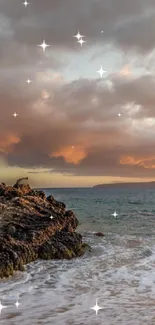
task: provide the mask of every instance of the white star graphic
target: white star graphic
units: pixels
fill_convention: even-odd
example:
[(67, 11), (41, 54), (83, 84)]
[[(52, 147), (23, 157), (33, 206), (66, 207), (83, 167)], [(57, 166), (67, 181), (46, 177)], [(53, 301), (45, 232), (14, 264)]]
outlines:
[(100, 69), (101, 70), (95, 71), (100, 74), (100, 75), (102, 79), (103, 74), (107, 72), (108, 71), (103, 70), (102, 65)]
[(81, 37), (81, 39), (77, 41), (77, 42), (81, 44), (81, 46), (82, 46), (84, 42), (87, 42), (82, 39)]
[(46, 44), (45, 40), (43, 40), (43, 43), (37, 46), (43, 47), (42, 48), (45, 53), (46, 46), (47, 47), (51, 46), (47, 44)]
[(79, 38), (86, 37), (82, 35), (78, 32), (80, 31), (78, 31), (77, 35), (72, 36), (75, 37), (79, 40), (81, 39)]
[(96, 313), (97, 316), (98, 310), (103, 309), (103, 307), (100, 307), (97, 303), (97, 298), (96, 300), (96, 305), (95, 306), (90, 308), (91, 309), (95, 311)]
[(116, 213), (116, 211), (111, 215), (114, 216), (115, 218), (119, 215)]
[(29, 79), (26, 81), (29, 85), (31, 82), (31, 80)]
[(27, 7), (29, 3), (26, 1), (22, 4), (26, 5), (24, 6)]
[(1, 311), (3, 308), (7, 308), (7, 307), (2, 305), (0, 300), (0, 313), (1, 315)]
[(13, 115), (15, 118), (19, 115), (15, 112)]
[(121, 115), (121, 113), (118, 113), (119, 118)]
[(17, 308), (19, 307), (20, 303), (19, 304), (18, 299), (15, 304)]
[(51, 216), (49, 217), (52, 219), (55, 217)]

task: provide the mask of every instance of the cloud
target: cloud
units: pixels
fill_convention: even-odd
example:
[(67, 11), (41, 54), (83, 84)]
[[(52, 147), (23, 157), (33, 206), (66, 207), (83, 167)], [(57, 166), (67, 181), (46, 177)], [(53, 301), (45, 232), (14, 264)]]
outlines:
[[(110, 92), (101, 80), (79, 80), (69, 83), (63, 83), (55, 85), (47, 84), (46, 92), (42, 93), (36, 90), (30, 91), (28, 98), (23, 96), (23, 92), (19, 92), (16, 101), (16, 106), (20, 108), (18, 117), (15, 119), (12, 115), (12, 106), (14, 102), (14, 92), (8, 95), (3, 94), (3, 100), (2, 104), (4, 113), (2, 127), (0, 131), (1, 146), (6, 155), (9, 166), (18, 166), (24, 168), (42, 168), (52, 170), (52, 172), (65, 173), (76, 175), (104, 175), (142, 177), (148, 177), (153, 176), (153, 168), (146, 168), (146, 158), (149, 162), (149, 166), (154, 164), (153, 152), (155, 143), (154, 138), (154, 123), (155, 119), (154, 102), (154, 79), (151, 77), (143, 77), (136, 79), (124, 79), (115, 76), (112, 80), (114, 91)], [(36, 111), (34, 105), (38, 106), (39, 101), (45, 105)], [(119, 118), (117, 114), (121, 110), (122, 116)], [(126, 159), (121, 157), (132, 157), (132, 160)], [(52, 97), (44, 96), (51, 93)], [(94, 104), (93, 98), (97, 98)], [(142, 163), (137, 164), (138, 159)]]
[(4, 153), (8, 154), (8, 153), (13, 151), (13, 145), (14, 145), (20, 142), (20, 137), (19, 139), (16, 135), (12, 134), (5, 134), (1, 135), (3, 137), (0, 140), (0, 153)]
[[(155, 44), (155, 30), (154, 26), (155, 10), (155, 1), (132, 0), (128, 2), (123, 0), (78, 0), (52, 0), (35, 0), (26, 8), (16, 0), (1, 0), (0, 29), (0, 69), (1, 73), (0, 86), (0, 93), (2, 113), (1, 117), (0, 144), (1, 156), (6, 158), (9, 165), (27, 169), (40, 168), (53, 173), (67, 173), (73, 175), (95, 176), (106, 175), (116, 176), (149, 177), (153, 176), (154, 162), (154, 134), (155, 112), (154, 108), (155, 98), (154, 90), (155, 86), (155, 80), (152, 71), (149, 76), (143, 73), (136, 75), (132, 62), (141, 70), (144, 64), (146, 70), (150, 63), (153, 71), (154, 65), (153, 51)], [(127, 62), (120, 68), (122, 58), (115, 66), (119, 66), (118, 73), (110, 73), (103, 79), (81, 78), (77, 80), (72, 70), (71, 59), (75, 57), (75, 69), (79, 73), (80, 68), (84, 76), (82, 60), (89, 52), (89, 63), (93, 71), (98, 70), (92, 65), (100, 48), (105, 52), (105, 48), (112, 48), (114, 54), (121, 53)], [(86, 46), (81, 48), (73, 36), (79, 31), (86, 36)], [(45, 53), (36, 45), (41, 44), (44, 38), (50, 46)], [(111, 64), (112, 59), (109, 55), (105, 64)], [(33, 82), (28, 86), (26, 81), (29, 77)], [(16, 119), (12, 116), (15, 111), (19, 114)], [(72, 80), (66, 79), (66, 71)], [(103, 61), (105, 56), (97, 56)], [(122, 114), (119, 119), (118, 113)]]
[(60, 149), (58, 152), (55, 152), (50, 155), (52, 157), (63, 157), (67, 163), (73, 163), (75, 165), (79, 164), (80, 162), (81, 161), (87, 156), (85, 148), (80, 147), (76, 146), (76, 148), (70, 147)]
[[(0, 36), (4, 43), (4, 50), (1, 44), (1, 57), (7, 51), (11, 61), (11, 55), (18, 64), (31, 63), (33, 66), (34, 60), (41, 60), (42, 56), (41, 49), (36, 49), (38, 43), (39, 45), (46, 36), (46, 42), (52, 46), (48, 52), (51, 56), (54, 51), (80, 51), (80, 47), (78, 47), (73, 36), (80, 28), (82, 33), (88, 38), (87, 47), (92, 46), (94, 41), (104, 45), (111, 43), (123, 49), (123, 51), (137, 49), (138, 51), (147, 52), (151, 51), (155, 45), (155, 32), (154, 28), (155, 10), (155, 4), (153, 0), (131, 0), (128, 3), (123, 0), (97, 0), (99, 1), (89, 0), (84, 1), (68, 0), (64, 1), (60, 0), (52, 1), (48, 0), (44, 1), (35, 0), (26, 8), (16, 0), (12, 2), (9, 0), (1, 0), (1, 31)], [(51, 61), (56, 60), (56, 54)], [(101, 30), (105, 32), (101, 35)]]
[(124, 164), (128, 165), (132, 165), (134, 166), (136, 165), (141, 166), (145, 168), (151, 169), (155, 169), (155, 156), (151, 156), (149, 157), (139, 157), (139, 159), (136, 159), (136, 157), (123, 157), (120, 159), (120, 163), (124, 165)]

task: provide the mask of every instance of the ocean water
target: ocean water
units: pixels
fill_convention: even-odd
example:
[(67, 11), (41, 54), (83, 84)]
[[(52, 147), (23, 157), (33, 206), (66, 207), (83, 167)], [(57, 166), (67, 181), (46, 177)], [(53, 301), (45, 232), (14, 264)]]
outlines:
[[(106, 189), (80, 188), (82, 189), (51, 189), (45, 190), (47, 195), (52, 194), (56, 199), (65, 203), (68, 209), (74, 210), (80, 223), (77, 229), (83, 236), (83, 240), (92, 247), (92, 251), (86, 253), (83, 257), (69, 261), (37, 261), (26, 266), (26, 271), (22, 273), (18, 272), (11, 278), (0, 281), (0, 300), (7, 308), (2, 309), (0, 317), (0, 324), (9, 325), (98, 325), (104, 324), (109, 325), (155, 325), (155, 189), (116, 189), (112, 188)], [(103, 309), (99, 310), (97, 315), (91, 308), (97, 303)], [(104, 231), (105, 237), (94, 236), (97, 231)], [(117, 219), (112, 216), (115, 210), (118, 214)], [(20, 305), (16, 308), (15, 303), (18, 298)]]

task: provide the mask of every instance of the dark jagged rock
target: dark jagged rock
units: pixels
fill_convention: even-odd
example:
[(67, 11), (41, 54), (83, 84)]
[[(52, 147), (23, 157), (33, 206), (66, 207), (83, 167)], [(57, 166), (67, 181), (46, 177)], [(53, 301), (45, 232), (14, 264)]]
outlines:
[(103, 237), (105, 235), (101, 232), (98, 232), (94, 234), (97, 236)]
[(15, 185), (13, 186), (15, 187), (22, 184), (23, 185), (28, 185), (28, 177), (23, 177), (25, 178), (21, 178), (17, 180)]
[(26, 185), (22, 184), (20, 179), (20, 183), (18, 180), (14, 186), (8, 186), (4, 183), (0, 184), (0, 278), (6, 277), (13, 274), (14, 271), (24, 269), (24, 265), (38, 259), (69, 259), (81, 256), (85, 253), (85, 244), (82, 243), (82, 236), (75, 232), (78, 225), (78, 221), (75, 215), (72, 211), (66, 211), (66, 207), (64, 203), (56, 201), (53, 196), (49, 196), (46, 198), (45, 192), (38, 190), (33, 190), (27, 183)]

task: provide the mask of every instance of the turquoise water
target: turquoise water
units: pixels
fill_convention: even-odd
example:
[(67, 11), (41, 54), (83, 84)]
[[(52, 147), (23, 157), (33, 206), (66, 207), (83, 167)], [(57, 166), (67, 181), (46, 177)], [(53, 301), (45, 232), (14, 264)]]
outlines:
[[(111, 325), (155, 325), (155, 221), (155, 191), (151, 189), (88, 189), (45, 189), (47, 195), (52, 194), (56, 199), (65, 203), (68, 209), (72, 209), (76, 214), (80, 223), (78, 230), (83, 236), (84, 241), (90, 244), (93, 252), (87, 252), (84, 257), (68, 261), (37, 261), (26, 266), (26, 271), (22, 273), (16, 273), (12, 278), (0, 281), (0, 300), (7, 308), (3, 309), (0, 316), (0, 324), (7, 325), (77, 325), (98, 325), (102, 324)], [(96, 316), (95, 311), (89, 308), (94, 306), (98, 297), (98, 305), (104, 308)], [(105, 237), (94, 236), (96, 231), (104, 231)], [(20, 304), (17, 310), (15, 304), (17, 298)], [(117, 219), (112, 216), (115, 210), (118, 214)]]

